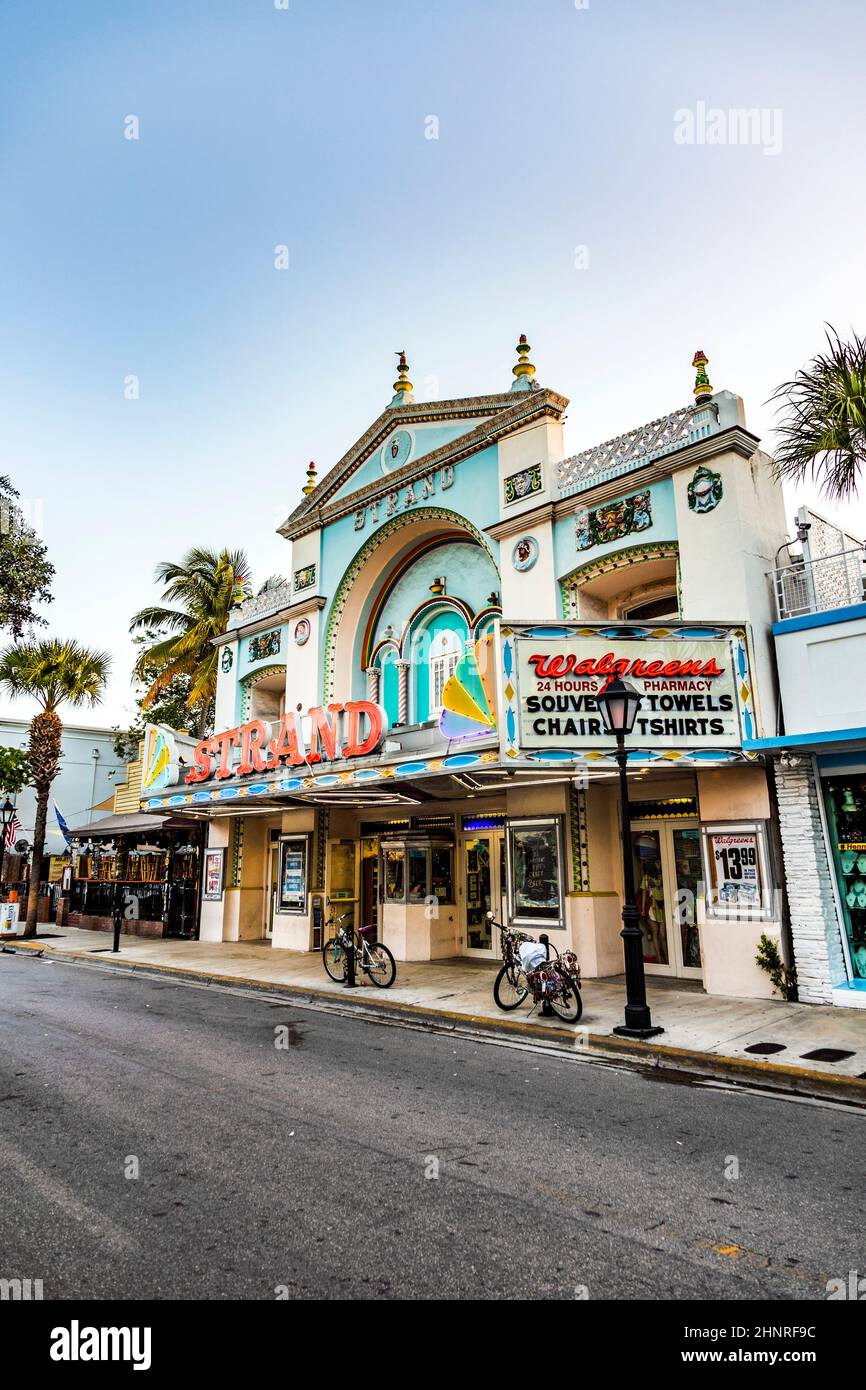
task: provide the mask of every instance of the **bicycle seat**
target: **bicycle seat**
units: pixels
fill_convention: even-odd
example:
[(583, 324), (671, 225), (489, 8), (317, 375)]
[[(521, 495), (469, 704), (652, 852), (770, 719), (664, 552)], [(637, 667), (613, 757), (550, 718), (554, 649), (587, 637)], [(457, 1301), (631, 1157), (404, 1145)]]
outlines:
[(358, 929), (360, 934), (364, 934), (370, 931), (372, 929), (368, 924), (367, 926), (363, 926)]

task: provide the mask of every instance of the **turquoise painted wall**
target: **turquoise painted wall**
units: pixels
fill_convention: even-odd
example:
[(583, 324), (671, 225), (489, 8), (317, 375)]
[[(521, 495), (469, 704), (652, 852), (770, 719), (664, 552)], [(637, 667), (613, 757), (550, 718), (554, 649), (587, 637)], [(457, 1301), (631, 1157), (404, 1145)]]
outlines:
[[(598, 544), (586, 549), (578, 550), (575, 539), (576, 518), (572, 516), (556, 521), (554, 528), (554, 555), (557, 578), (563, 578), (584, 564), (642, 543), (677, 540), (677, 534), (673, 482), (669, 478), (649, 486), (652, 516), (652, 525), (644, 530), (634, 532), (615, 541)], [(626, 485), (619, 497), (624, 498), (648, 489)]]
[[(409, 463), (435, 451), (443, 445), (468, 432), (483, 421), (479, 419), (468, 422), (446, 425), (409, 425), (404, 427), (415, 434), (415, 445)], [(334, 500), (342, 499), (369, 484), (380, 481), (387, 475), (382, 466), (381, 446), (346, 481), (334, 495)], [(395, 423), (395, 429), (403, 428)]]
[[(481, 531), (498, 520), (498, 450), (493, 445), (455, 466), (453, 486), (443, 491), (438, 484), (435, 499), (400, 510), (393, 519), (384, 517), (384, 505), (380, 509), (380, 520), (374, 524), (369, 518), (363, 530), (355, 530), (353, 513), (342, 517), (323, 529), (319, 591), (328, 600), (322, 615), (320, 657), (322, 663), (332, 603), (344, 575), (358, 553), (384, 527), (405, 519), (406, 547), (412, 545), (411, 519), (422, 507), (426, 510), (433, 508), (443, 514), (443, 522), (447, 522), (449, 512), (468, 520)], [(361, 698), (366, 687), (364, 674), (356, 668), (352, 693), (354, 698)], [(365, 626), (375, 597), (370, 593), (359, 626), (362, 631)], [(499, 564), (499, 545), (488, 537), (486, 546)], [(499, 582), (491, 583), (487, 588), (500, 587)]]
[(452, 609), (440, 612), (426, 621), (422, 618), (413, 628), (413, 658), (411, 671), (414, 687), (414, 699), (410, 706), (410, 721), (420, 723), (430, 718), (430, 678), (428, 660), (429, 655), (435, 652), (437, 634), (449, 631), (458, 635), (464, 648), (469, 635), (467, 625), (457, 610)]

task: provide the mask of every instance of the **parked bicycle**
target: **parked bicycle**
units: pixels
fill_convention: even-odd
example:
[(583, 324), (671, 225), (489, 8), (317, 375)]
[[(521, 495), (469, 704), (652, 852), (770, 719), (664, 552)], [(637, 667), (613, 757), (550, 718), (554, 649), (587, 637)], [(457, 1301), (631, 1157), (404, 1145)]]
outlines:
[(335, 928), (334, 935), (326, 941), (322, 949), (323, 964), (330, 978), (341, 984), (346, 979), (348, 968), (348, 949), (354, 945), (356, 968), (364, 971), (373, 984), (384, 989), (392, 985), (396, 976), (396, 963), (390, 950), (381, 943), (367, 941), (366, 934), (372, 929), (368, 926), (355, 930), (350, 920), (353, 914), (349, 911), (337, 917), (332, 914), (326, 925), (330, 928)]
[(519, 1007), (531, 994), (535, 1005), (547, 1003), (557, 1016), (567, 1022), (577, 1023), (582, 1015), (581, 981), (580, 970), (576, 955), (570, 950), (561, 954), (545, 935), (537, 944), (545, 949), (545, 957), (533, 968), (525, 968), (524, 957), (532, 957), (532, 952), (521, 952), (521, 948), (534, 943), (536, 939), (513, 928), (504, 928), (490, 911), (487, 919), (501, 932), (504, 962), (494, 982), (494, 1001), (504, 1011), (511, 1011)]

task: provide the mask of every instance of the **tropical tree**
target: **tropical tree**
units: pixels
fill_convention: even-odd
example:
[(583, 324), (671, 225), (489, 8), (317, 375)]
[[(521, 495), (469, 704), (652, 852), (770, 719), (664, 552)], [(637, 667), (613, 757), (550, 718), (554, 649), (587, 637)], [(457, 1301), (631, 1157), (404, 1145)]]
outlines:
[(779, 442), (775, 452), (776, 476), (801, 483), (808, 473), (832, 500), (842, 501), (854, 494), (866, 457), (866, 339), (853, 334), (851, 342), (844, 342), (829, 324), (826, 332), (828, 351), (817, 355), (789, 381), (779, 386), (770, 399), (780, 402)]
[(41, 707), (30, 723), (28, 751), (31, 778), (36, 794), (36, 808), (31, 873), (24, 936), (35, 936), (41, 866), (44, 850), (48, 804), (51, 786), (57, 774), (61, 754), (62, 724), (57, 710), (64, 701), (74, 707), (97, 704), (102, 696), (111, 665), (107, 653), (85, 649), (72, 640), (43, 639), (7, 648), (0, 655), (0, 685), (11, 698), (30, 697)]
[(37, 615), (33, 604), (52, 601), (49, 587), (55, 571), (47, 558), (45, 545), (27, 522), (21, 509), (17, 504), (18, 493), (7, 476), (0, 476), (0, 625), (18, 639), (25, 630), (36, 624), (44, 624), (44, 619)]
[(150, 630), (158, 639), (142, 650), (132, 672), (135, 679), (149, 682), (141, 702), (143, 710), (151, 710), (163, 690), (179, 677), (189, 677), (188, 712), (197, 720), (199, 736), (205, 736), (211, 716), (217, 686), (218, 652), (211, 640), (225, 632), (233, 605), (248, 591), (250, 566), (244, 551), (216, 551), (193, 547), (180, 563), (162, 562), (156, 567), (155, 580), (164, 586), (164, 601), (175, 606), (151, 606), (138, 611), (131, 620), (130, 633)]

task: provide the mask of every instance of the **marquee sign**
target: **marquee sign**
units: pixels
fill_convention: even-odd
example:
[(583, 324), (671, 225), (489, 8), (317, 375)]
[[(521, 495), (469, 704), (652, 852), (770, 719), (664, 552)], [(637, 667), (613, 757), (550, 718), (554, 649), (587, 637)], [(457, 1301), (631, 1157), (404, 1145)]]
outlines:
[(387, 732), (387, 714), (382, 706), (365, 700), (312, 707), (306, 715), (287, 710), (278, 721), (252, 720), (199, 741), (193, 750), (191, 767), (166, 762), (159, 782), (150, 782), (145, 789), (149, 791), (180, 783), (193, 784), (213, 780), (224, 781), (272, 771), (281, 767), (292, 768), (366, 757), (380, 749)]
[(753, 736), (754, 714), (745, 638), (742, 629), (684, 626), (649, 629), (641, 626), (502, 626), (500, 660), (504, 715), (500, 723), (501, 746), (504, 757), (551, 760), (609, 756), (613, 740), (605, 731), (596, 698), (616, 675), (632, 683), (643, 699), (628, 746), (647, 755), (698, 757), (738, 755), (744, 738)]

